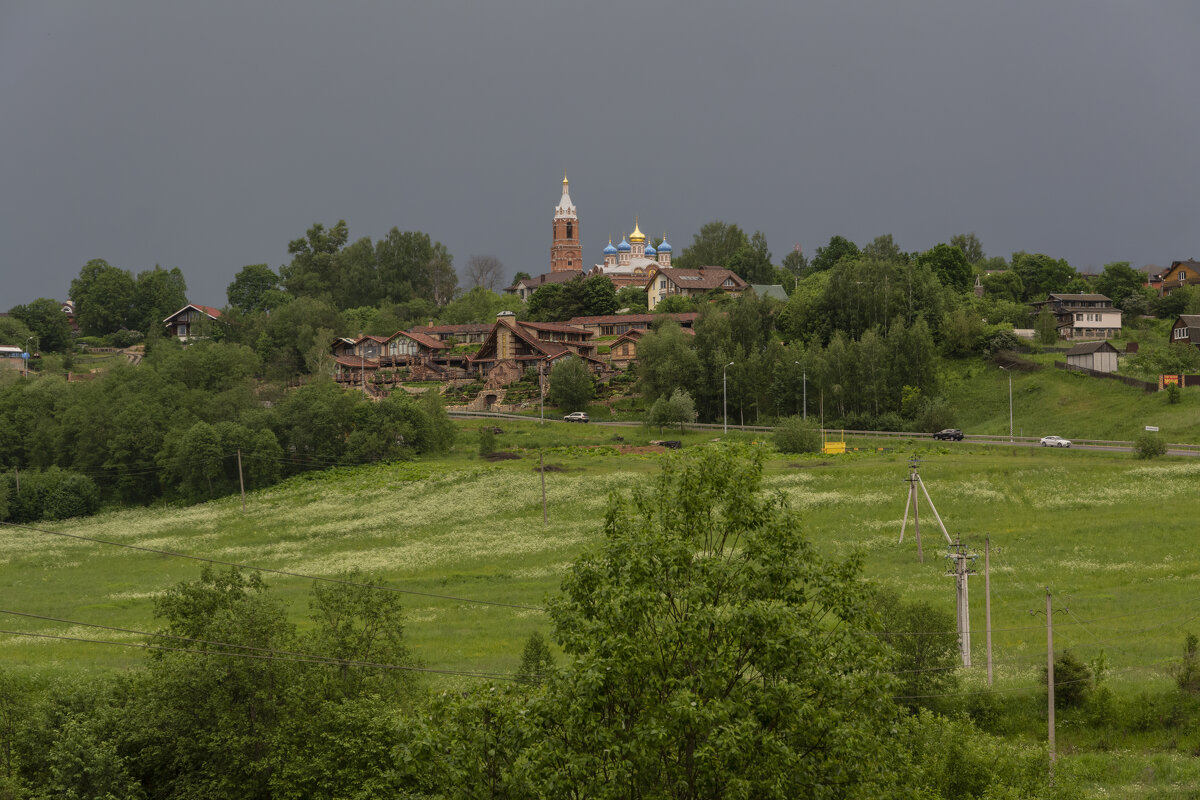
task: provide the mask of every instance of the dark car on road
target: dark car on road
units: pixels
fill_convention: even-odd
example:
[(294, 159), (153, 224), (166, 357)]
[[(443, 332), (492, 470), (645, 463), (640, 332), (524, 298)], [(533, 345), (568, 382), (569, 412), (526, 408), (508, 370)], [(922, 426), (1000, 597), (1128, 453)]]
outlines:
[(944, 429), (933, 434), (933, 438), (936, 440), (952, 440), (959, 441), (963, 440), (964, 436), (963, 432), (958, 429)]

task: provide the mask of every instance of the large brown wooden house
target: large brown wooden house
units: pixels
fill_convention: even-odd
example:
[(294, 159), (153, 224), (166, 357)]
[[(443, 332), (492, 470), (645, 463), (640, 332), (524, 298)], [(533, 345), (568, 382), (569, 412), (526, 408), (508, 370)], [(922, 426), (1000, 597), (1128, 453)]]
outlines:
[(490, 385), (501, 386), (519, 379), (526, 367), (537, 367), (547, 371), (558, 360), (575, 355), (580, 357), (596, 372), (602, 372), (608, 366), (596, 356), (596, 346), (591, 342), (592, 332), (562, 323), (540, 323), (517, 320), (512, 312), (502, 311), (487, 338), (476, 353), (470, 357), (470, 371), (482, 378), (486, 377)]

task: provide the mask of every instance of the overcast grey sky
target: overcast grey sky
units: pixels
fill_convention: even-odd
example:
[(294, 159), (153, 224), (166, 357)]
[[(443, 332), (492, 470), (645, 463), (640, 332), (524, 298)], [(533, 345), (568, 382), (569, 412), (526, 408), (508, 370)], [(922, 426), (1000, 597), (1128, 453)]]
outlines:
[(862, 243), (889, 232), (904, 250), (925, 249), (958, 233), (975, 231), (989, 255), (1042, 251), (1084, 269), (1117, 260), (1160, 264), (1200, 254), (1200, 3), (1115, 1), (947, 2), (713, 2), (488, 3), (143, 2), (0, 2), (0, 309), (44, 295), (61, 299), (86, 260), (98, 257), (135, 272), (158, 265), (183, 269), (192, 301), (223, 306), (226, 286), (243, 264), (287, 262), (286, 244), (316, 222), (348, 221), (351, 237), (381, 238), (388, 229), (422, 230), (446, 244), (460, 269), (471, 254), (494, 254), (511, 273), (548, 271), (552, 213), (567, 169), (589, 264), (639, 216), (647, 235), (666, 233), (678, 252), (709, 219), (764, 231), (777, 261), (797, 242), (809, 255), (836, 233)]

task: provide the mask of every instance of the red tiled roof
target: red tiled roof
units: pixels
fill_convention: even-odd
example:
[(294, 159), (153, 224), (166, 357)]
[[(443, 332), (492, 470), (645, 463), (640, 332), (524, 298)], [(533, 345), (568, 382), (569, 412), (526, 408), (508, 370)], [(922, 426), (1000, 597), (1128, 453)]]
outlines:
[(203, 305), (189, 303), (170, 315), (164, 318), (163, 322), (165, 323), (174, 318), (187, 309), (192, 308), (207, 314), (211, 318), (216, 319), (220, 317), (221, 313), (220, 309)]
[(337, 364), (349, 367), (371, 369), (377, 369), (379, 365), (375, 361), (367, 359), (363, 359), (356, 357), (350, 357), (338, 356), (334, 359)]

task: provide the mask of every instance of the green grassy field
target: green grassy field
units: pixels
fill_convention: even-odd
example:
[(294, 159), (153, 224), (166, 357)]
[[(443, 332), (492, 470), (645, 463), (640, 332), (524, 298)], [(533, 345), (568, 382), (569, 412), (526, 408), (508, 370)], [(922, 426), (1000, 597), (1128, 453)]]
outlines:
[[(844, 456), (771, 456), (766, 475), (767, 490), (784, 494), (819, 549), (835, 557), (864, 552), (866, 576), (910, 599), (954, 610), (954, 581), (946, 575), (945, 542), (922, 504), (924, 563), (918, 562), (911, 524), (903, 544), (898, 543), (910, 455), (919, 455), (924, 480), (948, 528), (980, 554), (975, 567), (982, 573), (984, 535), (990, 536), (995, 690), (1011, 706), (1026, 709), (1029, 723), (1009, 733), (1037, 742), (1045, 735), (1037, 720), (1045, 653), (1045, 587), (1054, 594), (1056, 651), (1070, 649), (1087, 662), (1103, 654), (1109, 665), (1107, 684), (1123, 698), (1167, 692), (1188, 631), (1200, 632), (1200, 553), (1192, 545), (1200, 512), (1200, 458), (1139, 461), (1130, 454), (933, 442), (929, 440), (849, 441), (862, 451)], [(477, 456), (475, 431), (483, 421), (470, 420), (451, 455), (431, 461), (344, 469), (303, 476), (248, 496), (245, 514), (236, 496), (198, 506), (127, 510), (38, 527), (146, 547), (314, 575), (334, 577), (355, 566), (401, 590), (537, 607), (555, 592), (571, 559), (598, 541), (607, 495), (651, 482), (665, 454), (617, 451), (661, 437), (657, 430), (501, 420), (496, 446), (520, 457), (492, 463)], [(153, 596), (179, 581), (195, 579), (202, 565), (194, 561), (68, 539), (43, 532), (4, 527), (0, 541), (0, 608), (136, 630), (153, 630)], [(1078, 377), (1050, 370), (1014, 376), (1018, 432), (1127, 440), (1153, 418), (1171, 441), (1200, 441), (1196, 393), (1190, 389), (1179, 406), (1110, 381), (1082, 392)], [(1064, 713), (1058, 734), (1064, 769), (1123, 797), (1185, 797), (1199, 783), (1200, 732), (1126, 731), (1105, 739)], [(457, 671), (513, 672), (528, 634), (549, 629), (541, 611), (409, 594), (405, 599), (408, 642), (426, 666)], [(0, 667), (48, 673), (84, 673), (131, 668), (146, 656), (141, 649), (0, 634)], [(961, 425), (970, 433), (1007, 433), (1007, 381), (1001, 373), (991, 386), (964, 373), (948, 380), (964, 411)], [(970, 579), (973, 668), (964, 671), (960, 693), (984, 689), (984, 593), (982, 574)], [(3, 615), (4, 630), (141, 643), (142, 636)], [(287, 603), (294, 621), (304, 625), (310, 580), (269, 574), (267, 581)], [(702, 446), (718, 436), (708, 429), (684, 434), (685, 446)], [(543, 524), (538, 448), (546, 462), (547, 524)], [(435, 686), (449, 688), (476, 680), (462, 676), (430, 678)], [(728, 438), (751, 442), (763, 434), (730, 434)]]

